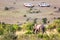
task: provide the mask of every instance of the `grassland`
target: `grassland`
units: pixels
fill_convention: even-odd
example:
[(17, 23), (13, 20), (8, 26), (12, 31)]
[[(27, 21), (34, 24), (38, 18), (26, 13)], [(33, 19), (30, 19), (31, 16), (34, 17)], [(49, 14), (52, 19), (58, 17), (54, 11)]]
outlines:
[[(16, 30), (16, 32), (14, 34), (18, 36), (16, 40), (60, 40), (60, 33), (58, 32), (58, 30), (60, 31), (60, 29), (57, 30), (58, 27), (60, 28), (60, 21), (59, 22), (57, 22), (57, 24), (55, 25), (55, 23), (52, 23), (55, 20), (57, 19), (60, 18), (60, 11), (58, 10), (60, 8), (60, 0), (34, 0), (34, 1), (33, 0), (0, 0), (0, 22), (3, 22), (7, 24), (5, 26), (6, 28), (5, 29), (3, 28), (3, 26), (2, 26), (3, 24), (0, 24), (0, 32), (1, 32), (1, 28), (4, 34), (0, 36), (0, 40), (4, 40), (5, 39), (5, 40), (14, 40), (10, 37), (11, 36), (13, 37), (14, 35), (12, 36), (11, 33), (9, 33), (10, 30), (9, 28), (10, 28), (10, 26), (7, 26), (9, 24), (9, 25), (14, 25), (14, 26), (11, 26), (12, 28), (11, 28), (13, 30), (13, 28), (18, 27), (18, 26), (14, 25), (14, 24), (19, 24), (19, 27), (23, 26), (22, 29), (19, 31)], [(45, 34), (44, 34), (43, 35), (41, 34), (42, 32), (39, 33), (39, 34), (33, 34), (32, 32), (30, 32), (31, 30), (29, 31), (25, 29), (25, 27), (24, 25), (26, 22), (31, 22), (32, 23), (34, 21), (35, 18), (39, 18), (37, 19), (37, 23), (42, 23), (42, 20), (43, 18), (47, 18), (47, 22), (49, 21), (50, 23), (49, 24), (48, 23), (46, 24), (47, 26), (50, 25), (50, 24), (53, 25), (53, 26), (49, 26), (50, 28), (47, 28), (46, 32), (45, 32)], [(32, 8), (32, 10), (31, 9), (24, 6), (23, 4), (27, 2), (30, 2), (33, 3), (36, 6)], [(39, 2), (46, 2), (49, 3), (51, 6), (50, 7), (40, 7), (38, 5)], [(14, 7), (12, 9), (9, 9), (9, 10), (5, 10), (5, 7)], [(41, 11), (37, 13), (35, 13), (36, 11), (35, 10)], [(30, 13), (30, 11), (35, 11), (34, 13)], [(56, 26), (56, 28), (53, 28), (54, 27), (54, 25)], [(29, 18), (29, 21), (26, 20)], [(6, 32), (6, 30), (9, 30), (9, 31)], [(56, 11), (59, 11), (59, 12), (56, 12)], [(26, 15), (26, 17), (23, 16)], [(25, 33), (28, 32), (28, 34)], [(54, 7), (56, 7), (55, 9)], [(4, 29), (5, 31), (3, 31)], [(31, 33), (30, 35), (29, 33)], [(32, 28), (32, 29), (34, 29)], [(50, 29), (52, 29), (50, 30)], [(5, 34), (5, 33), (7, 33)], [(21, 24), (21, 25), (20, 25)], [(2, 27), (2, 28), (1, 27)], [(43, 36), (43, 37), (42, 37)]]

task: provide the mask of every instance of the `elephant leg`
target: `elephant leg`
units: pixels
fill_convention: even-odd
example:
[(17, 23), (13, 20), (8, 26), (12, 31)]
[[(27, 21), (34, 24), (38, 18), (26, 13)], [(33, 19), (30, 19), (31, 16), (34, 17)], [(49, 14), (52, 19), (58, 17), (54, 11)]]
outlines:
[(38, 33), (38, 30), (36, 30), (36, 33)]
[(45, 32), (45, 28), (42, 28), (42, 32), (44, 33)]
[(33, 32), (34, 33), (36, 34), (37, 33), (37, 29), (34, 29)]
[(35, 33), (35, 29), (33, 29), (33, 33)]
[(38, 33), (38, 30), (36, 30), (36, 33)]
[(40, 27), (38, 31), (39, 33), (40, 31)]

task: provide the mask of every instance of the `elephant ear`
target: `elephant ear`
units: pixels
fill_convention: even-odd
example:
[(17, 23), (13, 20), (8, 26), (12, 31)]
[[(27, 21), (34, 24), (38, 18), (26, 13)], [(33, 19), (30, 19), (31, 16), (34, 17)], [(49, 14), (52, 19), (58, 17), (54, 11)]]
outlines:
[(38, 24), (33, 25), (36, 27), (37, 25)]
[(36, 28), (37, 24), (36, 25), (35, 23), (34, 28)]

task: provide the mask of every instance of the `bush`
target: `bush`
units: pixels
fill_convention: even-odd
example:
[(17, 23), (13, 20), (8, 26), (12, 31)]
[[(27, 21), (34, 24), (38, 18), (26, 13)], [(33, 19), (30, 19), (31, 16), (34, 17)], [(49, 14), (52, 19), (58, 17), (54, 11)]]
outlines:
[(53, 15), (53, 13), (50, 13), (50, 15)]
[(43, 38), (46, 38), (44, 39), (49, 40), (49, 36), (47, 34), (43, 34)]
[(5, 28), (6, 28), (6, 24), (3, 22), (2, 23), (2, 27)]
[(25, 17), (27, 17), (27, 15), (22, 15)]
[(57, 30), (60, 34), (60, 28), (57, 28)]
[(19, 25), (15, 24), (12, 25), (12, 26), (14, 30), (18, 30), (19, 27), (20, 29)]
[(60, 20), (55, 20), (54, 22), (48, 25), (48, 29), (51, 29), (60, 28)]
[(47, 18), (43, 18), (42, 21), (45, 25), (47, 22)]
[(56, 19), (56, 17), (53, 18)]
[(26, 21), (29, 21), (30, 18), (27, 18)]
[(60, 19), (56, 20), (52, 23), (56, 25), (56, 29), (58, 27), (60, 27)]
[(43, 34), (44, 39), (45, 38), (46, 38), (50, 37), (46, 34)]
[(38, 10), (34, 13), (39, 13), (41, 11), (39, 10)]
[(13, 24), (11, 25), (6, 27), (7, 30), (11, 32), (14, 32), (18, 30), (19, 26), (17, 24)]
[(32, 9), (33, 8), (30, 8), (30, 12)]
[(53, 29), (54, 27), (52, 24), (50, 25), (48, 25), (48, 29)]
[(56, 18), (59, 19), (60, 19), (60, 17)]
[(4, 29), (2, 28), (0, 28), (0, 35), (3, 35), (4, 31)]
[(56, 27), (58, 26), (54, 23), (50, 24), (49, 24), (47, 28), (51, 30), (54, 29), (58, 28)]
[(60, 11), (60, 8), (57, 10)]
[(28, 29), (26, 30), (33, 30), (33, 23), (28, 23), (26, 28)]
[(33, 32), (29, 30), (30, 31), (28, 31), (24, 34), (33, 34)]
[(43, 34), (41, 32), (39, 35), (38, 33), (38, 38), (43, 38)]
[(39, 18), (35, 18), (34, 20), (34, 24), (37, 23), (37, 19)]
[(39, 13), (40, 11), (41, 10), (35, 9), (30, 8), (28, 12), (31, 13)]
[(13, 2), (13, 4), (16, 4), (16, 2)]
[(5, 10), (9, 10), (9, 8), (7, 7), (5, 7)]
[(9, 24), (5, 24), (4, 21), (1, 25), (0, 23), (0, 35), (4, 34), (6, 32), (14, 32), (18, 30), (22, 30), (21, 29), (17, 24), (11, 24), (13, 25)]
[(39, 35), (38, 33), (38, 38), (45, 38), (47, 40), (49, 39), (49, 36), (46, 34), (44, 34), (40, 33)]
[(22, 27), (26, 30), (33, 30), (33, 27), (34, 23), (33, 22), (31, 23), (32, 22), (27, 22), (27, 23), (22, 25)]
[(11, 33), (6, 33), (2, 36), (2, 40), (17, 40), (17, 35), (13, 34), (15, 33), (9, 32)]
[(18, 27), (17, 31), (18, 30), (19, 32), (22, 28), (23, 27)]
[(50, 23), (50, 21), (47, 22)]
[(55, 10), (57, 7), (54, 7)]
[(30, 17), (25, 20), (28, 21), (32, 18)]

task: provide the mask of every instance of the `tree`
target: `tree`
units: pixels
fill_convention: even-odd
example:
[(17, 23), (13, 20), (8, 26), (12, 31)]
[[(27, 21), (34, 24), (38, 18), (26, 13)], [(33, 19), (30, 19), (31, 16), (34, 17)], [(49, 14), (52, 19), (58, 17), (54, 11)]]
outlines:
[(43, 18), (42, 21), (45, 25), (47, 22), (47, 18)]

